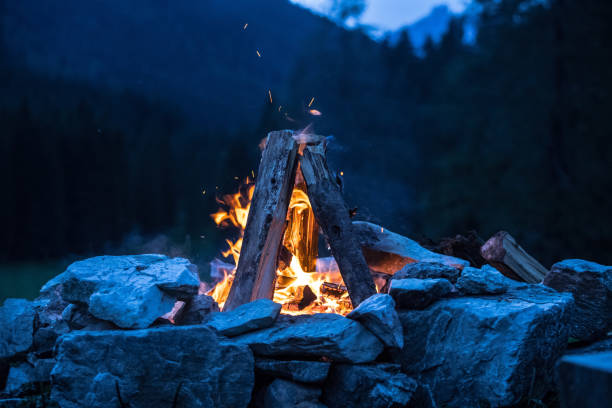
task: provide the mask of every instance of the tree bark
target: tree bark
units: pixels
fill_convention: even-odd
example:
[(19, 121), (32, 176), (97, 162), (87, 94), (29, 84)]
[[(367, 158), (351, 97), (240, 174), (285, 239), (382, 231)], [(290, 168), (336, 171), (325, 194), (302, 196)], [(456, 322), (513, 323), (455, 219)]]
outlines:
[(367, 264), (359, 246), (354, 238), (352, 223), (349, 216), (349, 210), (344, 201), (337, 183), (330, 173), (325, 160), (324, 151), (321, 145), (305, 147), (299, 159), (303, 176), (307, 185), (309, 199), (316, 219), (328, 241), (333, 255), (337, 263), (344, 282), (347, 287), (353, 307), (357, 307), (361, 302), (377, 292)]
[(257, 299), (273, 297), (279, 251), (282, 242), (288, 207), (294, 184), (297, 164), (298, 145), (294, 140), (292, 131), (280, 131), (269, 133), (264, 151), (263, 151), (245, 231), (239, 260), (234, 280), (223, 311), (230, 311), (241, 305)]

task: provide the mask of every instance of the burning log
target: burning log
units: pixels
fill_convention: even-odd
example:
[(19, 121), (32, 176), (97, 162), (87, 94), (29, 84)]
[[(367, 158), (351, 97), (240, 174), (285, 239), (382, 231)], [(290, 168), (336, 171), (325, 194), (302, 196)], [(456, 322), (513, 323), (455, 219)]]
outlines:
[(322, 144), (315, 146), (306, 146), (300, 158), (301, 169), (308, 189), (308, 196), (317, 221), (328, 241), (332, 254), (336, 260), (343, 279), (348, 289), (350, 298), (354, 307), (377, 292), (367, 264), (359, 246), (354, 239), (353, 227), (349, 215), (349, 210), (344, 201), (337, 183), (330, 173), (326, 163)]
[(226, 311), (232, 310), (241, 305), (260, 298), (272, 298), (276, 276), (277, 259), (283, 236), (287, 213), (296, 173), (298, 146), (291, 131), (280, 131), (269, 133), (259, 169), (241, 249), (240, 256), (234, 280), (224, 307)]
[(518, 280), (522, 280), (529, 283), (540, 283), (548, 272), (541, 264), (524, 250), (508, 232), (500, 231), (491, 237), (481, 248), (481, 255), (493, 266), (508, 277)]

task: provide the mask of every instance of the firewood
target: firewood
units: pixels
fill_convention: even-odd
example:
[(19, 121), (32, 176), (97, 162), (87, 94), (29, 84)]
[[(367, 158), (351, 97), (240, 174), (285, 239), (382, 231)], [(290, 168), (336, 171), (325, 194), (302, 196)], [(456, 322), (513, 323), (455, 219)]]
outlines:
[(328, 241), (332, 254), (336, 260), (343, 279), (348, 289), (350, 298), (355, 308), (364, 300), (377, 292), (367, 264), (359, 246), (354, 238), (353, 227), (349, 215), (349, 210), (343, 198), (339, 187), (327, 166), (322, 145), (306, 147), (299, 158), (303, 175), (307, 186), (309, 199), (316, 219)]
[(293, 131), (279, 131), (269, 133), (264, 151), (263, 151), (245, 231), (239, 260), (234, 280), (223, 311), (230, 311), (241, 305), (260, 298), (272, 299), (276, 277), (277, 259), (283, 236), (288, 208), (296, 174), (298, 145), (293, 138)]
[(535, 259), (524, 250), (508, 232), (500, 231), (490, 238), (481, 248), (481, 254), (489, 263), (501, 272), (511, 278), (522, 280), (529, 283), (537, 283), (541, 282), (548, 271)]

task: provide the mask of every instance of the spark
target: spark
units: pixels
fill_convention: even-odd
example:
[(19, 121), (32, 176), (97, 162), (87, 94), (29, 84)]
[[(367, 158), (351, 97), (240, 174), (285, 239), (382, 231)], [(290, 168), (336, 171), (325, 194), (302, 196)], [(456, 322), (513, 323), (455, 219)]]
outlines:
[(246, 23), (243, 28), (243, 30), (246, 30), (247, 26), (248, 28), (248, 23)]
[(316, 109), (310, 109), (309, 112), (311, 115), (316, 116), (321, 116), (322, 114), (321, 112)]
[(343, 176), (344, 176), (344, 172), (342, 171), (340, 171), (340, 175)]
[(255, 179), (255, 175), (253, 170), (251, 170), (251, 174), (253, 179)]
[(281, 104), (278, 108), (278, 111), (281, 112), (282, 106)]
[(204, 196), (206, 194), (206, 190), (203, 190), (202, 193)]
[(271, 105), (273, 102), (273, 100), (272, 95), (270, 90), (268, 90), (269, 98)]
[(235, 180), (239, 180), (239, 177), (235, 176), (234, 178)]
[(308, 105), (308, 107), (311, 107), (315, 99), (313, 96)]
[(260, 54), (259, 50), (256, 50), (257, 55), (260, 59), (261, 57), (261, 52)]
[(381, 227), (381, 233), (384, 233), (384, 229), (385, 228)]

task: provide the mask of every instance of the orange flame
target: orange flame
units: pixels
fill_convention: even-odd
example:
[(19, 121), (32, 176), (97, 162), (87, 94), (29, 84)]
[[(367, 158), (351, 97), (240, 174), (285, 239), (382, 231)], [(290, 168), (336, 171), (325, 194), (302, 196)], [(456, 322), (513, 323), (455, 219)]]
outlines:
[[(346, 315), (353, 309), (349, 297), (336, 264), (325, 258), (317, 259), (316, 266), (316, 271), (304, 271), (296, 255), (292, 253), (290, 264), (281, 266), (277, 269), (277, 281), (273, 300), (283, 305), (282, 312), (286, 314), (309, 314), (325, 312)], [(218, 226), (234, 226), (240, 230), (240, 236), (234, 241), (227, 239), (228, 249), (221, 253), (226, 258), (233, 257), (234, 265), (238, 265), (243, 237), (254, 189), (254, 183), (247, 178), (245, 183), (236, 194), (224, 196), (217, 200), (224, 208), (210, 215)], [(207, 294), (213, 297), (222, 309), (226, 300), (233, 281), (235, 270), (235, 266), (231, 272), (223, 271), (223, 277)], [(294, 208), (300, 211), (311, 209), (307, 194), (303, 191), (295, 188), (290, 201), (288, 214), (292, 214)], [(306, 237), (291, 237), (292, 242)]]

